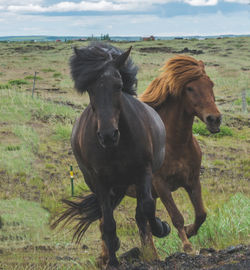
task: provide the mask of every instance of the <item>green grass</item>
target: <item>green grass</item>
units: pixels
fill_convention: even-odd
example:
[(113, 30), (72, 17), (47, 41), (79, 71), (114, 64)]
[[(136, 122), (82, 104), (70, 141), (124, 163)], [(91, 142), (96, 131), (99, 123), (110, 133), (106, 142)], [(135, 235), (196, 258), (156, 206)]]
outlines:
[(18, 123), (22, 121), (26, 122), (32, 119), (34, 120), (49, 121), (62, 121), (66, 120), (67, 121), (75, 119), (76, 113), (72, 108), (64, 105), (56, 104), (52, 102), (48, 102), (38, 97), (32, 99), (31, 95), (29, 95), (20, 92), (16, 92), (12, 89), (6, 91), (0, 90), (0, 102), (1, 110), (0, 108), (1, 117), (1, 121), (6, 121), (14, 123)]
[[(25, 77), (25, 80), (33, 80), (34, 79), (34, 75), (29, 75)], [(36, 76), (36, 80), (41, 80), (43, 79), (39, 76)]]
[(226, 126), (221, 126), (220, 128), (220, 132), (215, 134), (210, 133), (207, 128), (205, 124), (200, 121), (199, 122), (195, 122), (193, 125), (193, 133), (196, 135), (209, 136), (217, 138), (220, 138), (226, 136), (233, 136), (233, 132), (231, 128)]
[(51, 68), (43, 68), (42, 71), (46, 73), (53, 72), (55, 72), (55, 70)]
[(11, 87), (10, 84), (0, 84), (0, 89), (9, 89)]
[(54, 78), (57, 78), (62, 77), (62, 74), (59, 72), (55, 72), (53, 75)]
[[(250, 200), (248, 197), (240, 193), (231, 196), (228, 201), (218, 207), (214, 209), (208, 209), (208, 213), (207, 218), (205, 222), (200, 229), (198, 235), (190, 238), (190, 240), (194, 247), (196, 249), (212, 247), (219, 249), (223, 249), (229, 245), (235, 245), (246, 242), (248, 238), (250, 230), (250, 207), (249, 209)], [(161, 254), (165, 254), (169, 255), (181, 249), (181, 242), (175, 229), (168, 238), (160, 239), (156, 239), (156, 247), (160, 250)]]
[(37, 133), (30, 127), (25, 125), (17, 125), (13, 127), (13, 132), (20, 141), (20, 145), (9, 145), (5, 146), (4, 144), (0, 144), (0, 148), (1, 152), (0, 157), (0, 169), (4, 170), (11, 174), (15, 174), (21, 172), (27, 174), (34, 171), (32, 167), (35, 157), (35, 153), (37, 152), (38, 148), (38, 143), (39, 141)]
[(63, 123), (60, 123), (56, 124), (56, 125), (54, 129), (54, 134), (53, 138), (56, 140), (70, 141), (70, 137), (72, 132), (72, 124), (66, 124), (68, 123), (62, 124)]
[(39, 243), (41, 241), (42, 237), (46, 235), (48, 231), (47, 225), (49, 220), (49, 213), (45, 210), (40, 207), (39, 203), (32, 202), (19, 199), (14, 199), (10, 200), (0, 200), (0, 214), (2, 221), (3, 225), (0, 231), (0, 238), (5, 239), (4, 241), (0, 241), (0, 248), (11, 248), (12, 245), (19, 246), (23, 246), (29, 244), (33, 242)]
[(14, 86), (17, 85), (15, 86), (27, 85), (28, 83), (26, 80), (22, 79), (17, 79), (13, 80), (9, 80), (9, 82), (8, 83), (13, 86)]

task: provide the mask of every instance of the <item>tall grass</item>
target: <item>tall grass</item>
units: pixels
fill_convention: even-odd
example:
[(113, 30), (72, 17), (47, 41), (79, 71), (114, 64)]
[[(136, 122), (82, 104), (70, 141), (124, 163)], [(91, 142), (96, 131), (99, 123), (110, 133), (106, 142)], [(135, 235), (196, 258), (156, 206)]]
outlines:
[(19, 139), (20, 142), (19, 145), (9, 145), (5, 146), (5, 144), (0, 144), (0, 148), (1, 152), (0, 157), (0, 169), (4, 170), (12, 174), (19, 173), (23, 173), (27, 174), (33, 171), (32, 166), (35, 159), (35, 153), (37, 152), (39, 139), (37, 134), (34, 129), (26, 125), (15, 125), (13, 128), (13, 132)]
[(59, 104), (55, 104), (52, 102), (45, 101), (37, 97), (33, 99), (31, 96), (21, 92), (15, 91), (12, 89), (7, 90), (0, 90), (0, 105), (1, 121), (7, 121), (11, 123), (17, 123), (29, 121), (33, 118), (35, 122), (36, 119), (44, 121), (63, 121), (66, 119), (67, 121), (75, 119), (76, 113), (71, 107)]
[[(231, 196), (229, 200), (222, 205), (213, 210), (208, 208), (208, 214), (207, 218), (205, 222), (201, 227), (197, 235), (191, 238), (190, 240), (196, 250), (197, 249), (208, 247), (212, 247), (220, 249), (224, 248), (230, 245), (242, 243), (247, 243), (250, 231), (250, 198), (240, 193)], [(174, 229), (169, 237), (162, 239), (156, 240), (156, 245), (160, 252), (164, 256), (169, 255), (181, 249), (181, 241), (178, 236), (176, 230)]]
[(40, 207), (39, 203), (32, 202), (19, 199), (14, 199), (10, 200), (0, 200), (0, 214), (2, 221), (3, 225), (0, 231), (0, 239), (4, 239), (4, 241), (0, 241), (0, 247), (10, 248), (14, 246), (23, 246), (28, 244), (33, 241), (40, 242), (43, 237), (47, 232), (46, 224), (48, 223), (49, 217), (49, 213), (45, 210)]

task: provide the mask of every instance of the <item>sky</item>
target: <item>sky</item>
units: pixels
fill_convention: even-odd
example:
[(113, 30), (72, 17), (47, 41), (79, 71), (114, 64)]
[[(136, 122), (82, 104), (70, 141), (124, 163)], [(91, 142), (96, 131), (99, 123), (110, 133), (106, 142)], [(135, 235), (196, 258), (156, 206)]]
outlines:
[(88, 0), (84, 1), (78, 0), (0, 0), (0, 36), (48, 35), (53, 36), (88, 36), (92, 35), (97, 36), (108, 33), (111, 36), (147, 36), (151, 35), (160, 36), (216, 35), (227, 34), (250, 34), (250, 0), (138, 0)]

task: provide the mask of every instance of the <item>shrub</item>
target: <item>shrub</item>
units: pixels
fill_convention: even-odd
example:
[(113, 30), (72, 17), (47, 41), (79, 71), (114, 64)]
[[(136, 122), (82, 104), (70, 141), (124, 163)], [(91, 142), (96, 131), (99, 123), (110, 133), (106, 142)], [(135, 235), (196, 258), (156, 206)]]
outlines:
[(15, 84), (17, 86), (26, 85), (29, 83), (23, 79), (14, 79), (16, 80), (11, 80), (8, 82), (9, 84), (14, 86)]

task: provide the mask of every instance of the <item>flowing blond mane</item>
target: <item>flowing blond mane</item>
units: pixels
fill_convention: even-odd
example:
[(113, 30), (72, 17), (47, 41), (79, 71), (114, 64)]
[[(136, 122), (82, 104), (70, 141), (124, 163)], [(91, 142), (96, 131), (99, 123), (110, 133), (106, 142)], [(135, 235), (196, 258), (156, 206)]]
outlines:
[(185, 84), (191, 81), (198, 79), (204, 75), (206, 75), (204, 68), (204, 64), (202, 61), (198, 61), (192, 57), (186, 56), (177, 55), (166, 62), (166, 64), (160, 69), (163, 71), (157, 78), (153, 80), (144, 92), (140, 97), (141, 101), (146, 103), (155, 108), (162, 104), (166, 99), (168, 95), (180, 96)]

